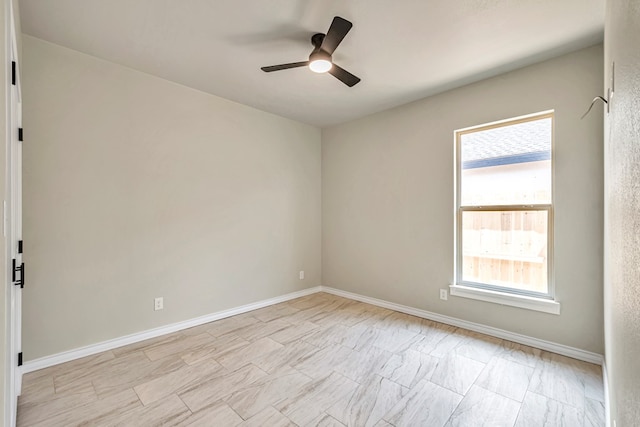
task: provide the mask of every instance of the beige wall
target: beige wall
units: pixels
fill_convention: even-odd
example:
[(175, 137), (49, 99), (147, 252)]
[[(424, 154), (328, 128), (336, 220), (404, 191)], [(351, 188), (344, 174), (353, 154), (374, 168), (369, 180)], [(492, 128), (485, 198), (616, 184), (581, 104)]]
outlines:
[[(23, 40), (24, 62), (24, 123), (29, 143), (24, 145), (24, 234), (28, 284), (24, 293), (24, 355), (28, 360), (281, 295), (321, 284), (320, 130), (316, 128), (291, 121), (26, 36)], [(153, 312), (153, 298), (163, 296), (165, 310)], [(298, 280), (298, 270), (305, 270), (305, 281)]]
[[(25, 123), (30, 137), (24, 155), (25, 262), (30, 266), (24, 304), (24, 353), (28, 360), (322, 284), (600, 353), (603, 349), (602, 266), (602, 126), (597, 111), (581, 122), (579, 118), (602, 85), (602, 46), (597, 46), (323, 131), (320, 153), (320, 130), (240, 105), (29, 37), (24, 37)], [(556, 163), (555, 270), (557, 299), (562, 303), (562, 314), (557, 316), (456, 297), (440, 302), (437, 291), (453, 281), (453, 130), (548, 109), (556, 109), (555, 159)], [(154, 296), (164, 296), (166, 309), (155, 313), (152, 308)], [(322, 209), (322, 279), (320, 260), (320, 213)], [(298, 270), (305, 270), (306, 280), (298, 280)], [(322, 154), (322, 207), (320, 203)]]
[(606, 359), (609, 383), (610, 411), (610, 421), (616, 420), (618, 427), (636, 426), (640, 419), (640, 300), (640, 150), (640, 57), (638, 47), (640, 43), (640, 4), (634, 0), (608, 0), (607, 5), (605, 44), (605, 90), (610, 87), (611, 63), (615, 61), (615, 93), (611, 102), (611, 112), (605, 116), (605, 281), (605, 313)]
[[(603, 47), (599, 45), (345, 124), (322, 130), (323, 284), (329, 286), (527, 335), (603, 354), (602, 261), (603, 181), (601, 108), (584, 120), (579, 119), (593, 98), (602, 92)], [(555, 278), (557, 299), (563, 305), (560, 316), (456, 297), (439, 301), (438, 290), (452, 284), (454, 243), (453, 130), (555, 108)]]

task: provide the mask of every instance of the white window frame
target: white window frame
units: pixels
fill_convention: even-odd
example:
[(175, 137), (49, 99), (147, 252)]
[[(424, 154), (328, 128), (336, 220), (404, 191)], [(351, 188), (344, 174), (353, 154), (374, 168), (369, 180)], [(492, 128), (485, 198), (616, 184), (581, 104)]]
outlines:
[[(556, 314), (560, 313), (560, 305), (555, 299), (555, 290), (553, 260), (553, 226), (555, 186), (555, 134), (554, 129), (555, 125), (554, 110), (546, 111), (457, 130), (454, 132), (455, 162), (455, 256), (455, 277), (454, 284), (449, 287), (452, 295)], [(552, 126), (551, 139), (551, 204), (473, 206), (461, 206), (461, 175), (462, 167), (460, 143), (462, 135), (538, 120), (550, 117)], [(516, 211), (526, 211), (534, 210), (547, 212), (547, 293), (542, 293), (462, 280), (462, 265), (463, 261), (462, 244), (462, 218), (464, 212), (477, 211), (493, 212)]]

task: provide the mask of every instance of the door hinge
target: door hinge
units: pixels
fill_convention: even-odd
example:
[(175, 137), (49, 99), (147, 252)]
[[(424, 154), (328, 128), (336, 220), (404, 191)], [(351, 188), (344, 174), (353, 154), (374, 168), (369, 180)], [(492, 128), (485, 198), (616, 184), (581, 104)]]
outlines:
[(11, 76), (12, 81), (12, 85), (16, 85), (16, 62), (14, 61), (13, 60), (11, 65), (12, 69), (12, 78)]
[[(24, 262), (19, 265), (21, 266), (16, 266), (16, 260), (15, 257), (12, 261), (12, 280), (17, 287), (18, 285), (22, 288), (24, 288), (24, 273), (25, 271), (24, 266)], [(16, 276), (18, 272), (20, 272), (20, 276), (19, 281)]]
[(17, 250), (19, 254), (22, 254), (23, 252), (23, 242), (24, 241), (20, 240), (18, 242), (18, 250)]
[(19, 141), (23, 141), (23, 128), (19, 128), (18, 131), (18, 139)]
[(21, 352), (19, 353), (18, 354), (18, 366), (22, 366), (23, 362), (23, 353)]

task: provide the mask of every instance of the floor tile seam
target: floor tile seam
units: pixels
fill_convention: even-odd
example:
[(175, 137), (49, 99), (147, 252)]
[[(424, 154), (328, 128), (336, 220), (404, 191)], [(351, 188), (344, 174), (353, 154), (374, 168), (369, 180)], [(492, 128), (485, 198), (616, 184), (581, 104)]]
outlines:
[[(253, 363), (254, 362), (249, 362), (248, 364), (243, 366), (244, 367), (237, 369), (239, 370), (246, 367), (250, 366), (258, 370), (268, 376), (273, 375), (269, 373)], [(292, 370), (293, 368), (296, 372), (300, 372), (298, 370), (288, 365)], [(260, 380), (258, 379), (253, 382), (248, 385), (250, 385)], [(238, 372), (236, 371), (238, 370), (234, 371), (232, 372)]]
[[(91, 375), (92, 373), (95, 374), (95, 371), (101, 370), (101, 368), (105, 366), (101, 363), (97, 365), (91, 365), (85, 368), (86, 372), (82, 374), (78, 374), (78, 376), (71, 379), (69, 383), (74, 383), (86, 376), (87, 377), (91, 378), (96, 375)], [(75, 371), (72, 369), (63, 371), (58, 374), (52, 374), (54, 389), (55, 393), (58, 394), (58, 388), (61, 387), (56, 384), (56, 378), (66, 375)], [(88, 382), (92, 382), (92, 379), (85, 378)]]
[[(450, 388), (444, 385), (442, 385), (431, 380), (426, 380), (429, 382), (433, 384), (450, 392), (454, 393), (463, 397), (464, 398), (470, 389), (474, 384), (473, 383), (469, 386), (468, 390), (464, 393), (461, 393)], [(419, 382), (413, 387), (415, 387), (421, 383)]]
[[(27, 402), (28, 403), (22, 403), (18, 402), (18, 407), (25, 408), (28, 410), (32, 411), (41, 406), (44, 405), (56, 402), (56, 401), (65, 397), (66, 396), (57, 396), (54, 392), (53, 398), (48, 400)], [(78, 407), (86, 406), (86, 404), (96, 402), (100, 400), (94, 390), (94, 395), (95, 399), (89, 402), (85, 402)], [(70, 409), (64, 409), (59, 413), (64, 413), (70, 410), (76, 410), (77, 406)]]
[(187, 420), (192, 416), (193, 416), (195, 412), (191, 409), (181, 397), (176, 393), (171, 393), (174, 395), (180, 400), (190, 414), (187, 418)]
[[(432, 343), (435, 347), (436, 346), (443, 340), (448, 336), (451, 334), (448, 332), (444, 332), (436, 341)], [(422, 336), (425, 338), (429, 338), (429, 336), (421, 332), (418, 334)]]
[[(288, 344), (297, 340), (298, 340), (299, 337), (294, 338), (287, 342), (283, 342), (285, 343), (275, 340), (277, 339), (272, 338), (272, 335), (274, 335), (281, 331), (277, 331), (269, 335), (265, 336), (259, 339), (268, 339), (274, 342), (275, 343), (282, 345), (283, 347)], [(275, 349), (271, 351), (278, 350), (276, 349)]]
[[(302, 337), (298, 340), (306, 344), (310, 344), (309, 345), (314, 347), (319, 350), (323, 349), (325, 347), (321, 347), (309, 342), (304, 339), (304, 337)], [(307, 356), (307, 354), (303, 355), (306, 356)]]
[(96, 397), (96, 400), (102, 400), (102, 399), (99, 395), (96, 388), (94, 383), (92, 379), (90, 382), (92, 390)]
[[(255, 364), (256, 358), (250, 360), (246, 360), (243, 364), (239, 365), (233, 369), (232, 370), (233, 362), (232, 364), (228, 366), (216, 360), (217, 364), (218, 363), (225, 369), (231, 373), (236, 372), (250, 365), (254, 366), (255, 367), (268, 374), (269, 374), (267, 371), (261, 368), (257, 365)], [(281, 348), (270, 351), (272, 352), (264, 353), (267, 355), (275, 351), (281, 350), (279, 349)], [(264, 355), (260, 354), (257, 358), (259, 358)]]
[[(86, 378), (87, 382), (91, 383), (92, 386), (98, 396), (99, 396), (98, 389), (95, 385), (96, 378), (100, 376), (98, 375), (100, 374), (96, 373), (93, 375), (89, 376), (89, 378)], [(81, 378), (77, 378), (79, 379), (74, 380), (74, 382), (76, 382)], [(117, 384), (113, 387), (116, 387), (117, 389), (118, 384)], [(153, 362), (148, 362), (151, 363)], [(133, 387), (128, 387), (131, 388)]]
[[(181, 392), (176, 392), (172, 394), (176, 394), (178, 397), (192, 413), (196, 413), (199, 411), (194, 410), (183, 398), (182, 396), (188, 392), (192, 390), (190, 389), (188, 390), (184, 390)], [(204, 406), (201, 410), (205, 408)]]
[(149, 362), (153, 362), (155, 361), (151, 359), (147, 353), (146, 350), (143, 349), (141, 350), (142, 352), (147, 358)]
[[(220, 366), (224, 372), (219, 375), (216, 374), (219, 372), (211, 372), (203, 377), (198, 377), (192, 380), (181, 386), (175, 390), (170, 394), (176, 394), (179, 398), (181, 393), (184, 393), (192, 389), (194, 389), (207, 382), (225, 376), (230, 373), (224, 366), (220, 365)], [(150, 403), (150, 404), (159, 400), (158, 398), (156, 401)]]
[(230, 331), (218, 336), (216, 336), (212, 335), (214, 339), (210, 344), (212, 344), (216, 342), (218, 340), (220, 340), (224, 338), (227, 339), (235, 338), (240, 339), (244, 339), (235, 333), (234, 331)]
[[(507, 399), (512, 402), (516, 403), (518, 406), (518, 413), (515, 418), (514, 421), (514, 426), (517, 421), (518, 417), (522, 407), (522, 402), (519, 402), (507, 396), (505, 396), (495, 391), (489, 390), (484, 387), (478, 385), (474, 383), (472, 386), (474, 385), (486, 391)], [(450, 416), (447, 420), (447, 422), (449, 422), (463, 401), (467, 396), (468, 391), (463, 397), (463, 398), (452, 412)]]
[(520, 403), (519, 407), (518, 412), (515, 418), (514, 425), (515, 426), (517, 425), (518, 421), (520, 418), (520, 414), (522, 413), (524, 405), (524, 400), (526, 397), (526, 390), (525, 393), (525, 397), (523, 397), (523, 402)]
[[(250, 326), (254, 325), (258, 323), (267, 323), (269, 322), (264, 322), (259, 319), (252, 316), (247, 313), (239, 314), (221, 319), (215, 320), (208, 322), (212, 324), (217, 322), (231, 319), (236, 320), (250, 318), (254, 318), (255, 322), (244, 325), (241, 325), (227, 331), (221, 335), (225, 335)], [(208, 328), (207, 333), (214, 334), (209, 330), (214, 328), (213, 325)], [(232, 325), (232, 327), (234, 326), (236, 325)]]
[[(214, 340), (217, 339), (219, 338), (214, 335), (213, 335), (209, 329), (210, 328), (205, 328), (204, 331), (204, 333), (209, 334), (207, 335), (211, 336)], [(214, 321), (210, 322), (207, 323), (213, 323)]]
[(263, 376), (256, 378), (249, 382), (245, 383), (244, 382), (242, 387), (224, 395), (219, 400), (226, 402), (231, 396), (239, 391), (241, 391), (246, 388), (254, 386), (255, 383), (269, 375), (268, 373), (257, 366), (251, 363), (243, 366), (235, 371), (231, 372), (227, 375), (216, 377), (210, 379), (222, 378), (233, 374), (238, 372), (242, 369), (248, 369), (252, 367), (258, 370), (266, 376)]
[(544, 398), (552, 401), (556, 403), (561, 406), (566, 406), (576, 410), (576, 411), (582, 415), (584, 415), (585, 409), (586, 408), (583, 408), (577, 407), (571, 404), (546, 395), (541, 393), (529, 390), (527, 390), (527, 393), (531, 393)]
[(499, 353), (504, 348), (503, 344), (504, 340), (497, 338), (493, 337), (489, 337), (489, 339), (484, 339), (471, 336), (467, 336), (463, 342), (465, 344), (474, 348), (479, 349), (483, 349), (488, 352), (492, 351), (492, 355)]
[[(239, 418), (243, 420), (243, 422), (246, 421), (252, 417), (245, 418), (240, 415), (232, 405), (228, 403), (224, 400), (226, 398), (222, 398), (218, 401), (217, 401), (210, 405), (208, 406), (212, 406), (217, 403), (221, 402), (224, 404), (234, 412)], [(231, 394), (227, 396), (224, 397), (228, 397), (232, 395)]]
[[(341, 426), (346, 427), (347, 425), (331, 415), (326, 412), (326, 410), (323, 410), (320, 415), (324, 417), (328, 417), (333, 420), (334, 420)], [(295, 426), (295, 423), (294, 424)]]
[[(455, 353), (458, 348), (469, 343), (470, 339), (469, 337), (465, 336), (463, 336), (457, 344), (451, 348), (450, 352), (454, 352)], [(448, 335), (451, 336), (456, 336), (458, 335), (450, 334)]]
[(508, 362), (514, 363), (523, 367), (527, 368), (532, 369), (532, 376), (537, 366), (537, 363), (535, 368), (525, 363), (519, 362), (519, 361), (508, 358), (501, 356), (502, 353), (498, 353), (493, 355), (492, 358), (496, 357)]
[[(430, 378), (426, 378), (426, 377), (421, 379), (412, 386), (407, 386), (400, 383), (393, 379), (383, 375), (379, 373), (377, 373), (373, 375), (378, 375), (384, 379), (393, 383), (407, 390), (406, 394), (410, 393), (410, 392), (424, 380), (425, 380), (431, 383)], [(365, 386), (365, 384), (361, 384), (359, 385)]]
[[(466, 394), (464, 394), (456, 406), (451, 412), (449, 416), (443, 425), (445, 425), (450, 422), (453, 416), (462, 403), (466, 396)], [(455, 393), (459, 395), (461, 394), (454, 392)], [(447, 390), (449, 390), (448, 387)], [(445, 388), (447, 387), (442, 387)]]
[[(360, 386), (361, 386), (365, 387), (367, 383), (371, 376), (375, 376), (375, 375), (379, 376), (384, 379), (386, 379), (390, 381), (392, 381), (391, 379), (386, 377), (382, 375), (377, 371), (375, 372), (368, 372), (364, 374), (361, 376), (362, 380), (358, 380), (358, 378), (353, 378), (345, 376), (347, 375), (342, 374), (340, 374), (344, 376)], [(402, 385), (394, 381), (393, 382), (395, 383), (401, 386), (402, 386)], [(341, 373), (339, 372), (338, 372), (334, 370), (334, 372)]]
[[(584, 382), (580, 381), (579, 377), (578, 379), (577, 377), (577, 381), (580, 385), (582, 390), (582, 395), (583, 399), (587, 399), (586, 392), (586, 388)], [(536, 374), (535, 370), (534, 372), (528, 386), (527, 391), (531, 391), (533, 392), (534, 391), (530, 388), (533, 381), (533, 378)], [(546, 397), (557, 401), (563, 403), (565, 403), (559, 400), (541, 393), (537, 393), (537, 394), (541, 394)], [(566, 403), (568, 405), (578, 409), (582, 409), (570, 403)], [(542, 374), (542, 369), (541, 372)]]
[(428, 382), (440, 388), (446, 389), (448, 391), (456, 394), (462, 397), (463, 399), (466, 395), (466, 393), (463, 394), (450, 389), (446, 387), (436, 383), (430, 380), (425, 380)]
[(585, 400), (589, 400), (595, 402), (600, 403), (604, 405), (605, 402), (601, 401), (597, 399), (593, 399), (588, 397), (585, 397)]
[[(524, 400), (524, 395), (523, 397), (523, 401), (521, 402), (511, 397), (505, 395), (497, 391), (493, 390), (491, 390), (478, 384), (475, 383), (471, 386), (475, 386), (484, 390), (490, 393), (492, 393), (505, 398), (520, 405), (522, 405), (522, 404)], [(526, 395), (526, 390), (525, 392), (525, 397)]]
[(587, 376), (578, 369), (570, 365), (562, 363), (557, 363), (546, 361), (542, 362), (543, 367), (553, 367), (560, 370), (564, 373), (573, 375), (578, 381), (584, 383), (587, 377)]
[[(215, 373), (211, 373), (203, 378), (198, 378), (194, 381), (180, 387), (175, 391), (171, 394), (175, 394), (184, 402), (181, 395), (184, 395), (195, 390), (200, 387), (212, 381), (221, 379), (232, 374), (237, 371), (230, 371), (223, 367), (223, 368), (226, 371), (220, 375), (215, 375)], [(229, 393), (229, 395), (225, 395), (220, 400), (228, 396), (233, 393)], [(193, 412), (192, 408), (187, 404), (187, 406)]]
[[(77, 406), (67, 407), (61, 411), (55, 414), (55, 416), (63, 416), (64, 414), (73, 412), (77, 410), (99, 402), (104, 399), (100, 399), (95, 391), (92, 383), (93, 392), (96, 399), (88, 402), (85, 402)], [(36, 423), (38, 425), (44, 425), (45, 420), (41, 420)], [(56, 399), (42, 403), (49, 403), (54, 401), (58, 399)]]
[[(578, 381), (582, 384), (586, 395), (587, 383), (590, 381), (594, 380), (598, 380), (597, 378), (589, 377), (587, 375), (583, 375), (577, 372), (576, 376), (578, 377)], [(603, 375), (602, 377), (601, 375), (599, 380), (602, 385), (604, 390)], [(604, 395), (603, 398), (604, 400)]]
[(56, 375), (52, 375), (54, 391), (54, 394), (57, 395), (58, 393), (58, 386), (56, 385), (55, 376)]
[[(502, 358), (498, 355), (494, 355), (490, 361), (485, 364), (485, 367), (478, 377), (475, 381), (474, 384), (479, 380), (482, 375), (489, 366), (491, 362), (494, 358), (498, 358), (504, 361), (513, 363), (525, 368), (530, 369), (532, 370), (530, 375), (526, 375), (528, 376), (527, 385), (525, 391), (525, 395), (527, 390), (528, 391), (535, 372), (535, 368), (532, 368), (527, 365), (521, 364), (517, 362), (510, 360)], [(507, 397), (509, 396), (504, 396)]]
[(482, 362), (464, 355), (454, 352), (447, 352), (443, 357), (433, 356), (439, 358), (440, 360), (441, 361), (447, 358), (451, 358), (456, 357), (463, 358), (467, 360), (475, 363), (479, 363), (483, 365), (483, 370), (488, 364), (488, 362)]
[(460, 353), (456, 351), (454, 351), (453, 354), (455, 354), (457, 356), (464, 357), (468, 359), (472, 360), (476, 362), (481, 363), (486, 367), (489, 363), (491, 359), (490, 357), (488, 361), (483, 361), (487, 359), (486, 358), (482, 358), (478, 357), (478, 358), (473, 357), (463, 354)]
[[(420, 380), (414, 387), (414, 388), (422, 384), (422, 388), (426, 387), (426, 383), (430, 383), (438, 388), (442, 388), (461, 397), (460, 401), (458, 403), (451, 413), (444, 425), (447, 423), (457, 408), (465, 397), (465, 395), (454, 391), (446, 387), (440, 385), (429, 380)], [(390, 409), (383, 415), (381, 419), (393, 426), (395, 426), (387, 417), (388, 414), (392, 412), (395, 406)], [(406, 395), (396, 403), (396, 405), (404, 400), (413, 390), (413, 388), (408, 391)], [(411, 400), (408, 397), (406, 407)]]
[[(142, 401), (140, 397), (133, 387), (131, 389), (134, 393), (135, 394), (139, 404), (139, 406), (134, 409), (140, 408), (144, 408), (146, 407)], [(126, 391), (126, 389), (121, 391), (122, 392)], [(168, 395), (167, 397), (169, 397)], [(129, 412), (131, 412), (130, 410)]]
[(516, 363), (520, 365), (531, 369), (532, 369), (534, 373), (538, 367), (538, 363), (534, 366), (532, 366), (526, 363), (520, 362), (516, 360), (509, 358), (497, 355), (495, 356), (499, 357), (504, 360), (511, 362)]
[[(142, 405), (142, 406), (146, 407), (148, 405), (145, 405), (140, 396), (138, 392), (138, 391), (134, 388), (138, 386), (136, 385), (137, 386), (133, 386), (132, 389), (136, 395), (138, 399)], [(149, 403), (151, 404), (157, 401), (156, 399), (156, 401)], [(137, 384), (139, 385), (141, 384)]]
[(243, 349), (253, 343), (252, 341), (249, 341), (241, 337), (237, 337), (247, 342), (236, 347), (228, 349), (222, 352), (217, 354), (213, 357), (209, 354), (201, 360), (198, 361), (190, 366), (194, 365), (203, 361), (211, 359), (215, 361), (220, 364), (218, 359), (222, 358), (226, 356), (231, 352)]
[[(296, 373), (305, 377), (309, 379), (309, 381), (313, 381), (315, 379), (314, 378), (295, 368), (292, 365), (288, 364), (284, 364), (286, 365), (283, 365), (279, 368), (276, 369), (280, 369), (284, 367), (285, 367), (295, 371)], [(269, 375), (273, 375), (271, 374), (267, 372), (267, 374)], [(266, 372), (266, 371), (263, 370), (263, 372)]]
[[(273, 404), (268, 406), (269, 407), (276, 411), (282, 416), (288, 420), (291, 424), (298, 427), (299, 425), (292, 420), (285, 414), (282, 411), (278, 410)], [(255, 414), (254, 417), (258, 415), (259, 414)]]
[[(203, 359), (203, 360), (193, 364), (194, 365), (185, 364), (171, 371), (165, 372), (161, 375), (155, 375), (144, 380), (143, 382), (137, 381), (137, 384), (131, 387), (137, 393), (136, 387), (142, 386), (153, 382), (171, 375), (175, 374), (182, 369), (188, 369), (192, 367), (196, 367), (198, 364), (203, 363), (209, 359)], [(188, 387), (194, 386), (198, 384), (198, 381), (205, 381), (213, 377), (216, 372), (210, 372), (207, 376), (203, 377), (199, 377), (178, 388), (178, 390), (182, 390)], [(212, 360), (219, 365), (221, 369), (225, 370), (227, 369), (216, 361)], [(157, 399), (152, 402), (149, 402), (149, 406), (150, 405), (158, 401), (160, 399)], [(173, 391), (175, 392), (170, 394), (177, 394), (177, 391)], [(184, 363), (184, 360), (180, 360)], [(140, 398), (140, 395), (137, 396)]]
[[(85, 377), (84, 381), (80, 382), (81, 386), (83, 384), (89, 383), (91, 384), (91, 388), (97, 399), (99, 399), (99, 397), (96, 389), (94, 384), (93, 383), (93, 379), (86, 379)], [(56, 385), (55, 378), (54, 379), (53, 385), (54, 387), (54, 395), (60, 398), (64, 397), (64, 392), (58, 390), (61, 386)], [(75, 379), (70, 383), (72, 384), (76, 382), (81, 378), (83, 377), (80, 377)], [(73, 385), (77, 387), (78, 384)], [(69, 393), (72, 394), (74, 393)]]
[[(145, 356), (144, 351), (143, 352), (144, 347), (141, 347), (135, 350), (127, 352), (120, 354), (114, 353), (113, 350), (117, 350), (136, 345), (138, 343), (134, 343), (125, 345), (109, 350), (102, 352), (96, 354), (96, 356), (101, 355), (105, 353), (113, 353), (114, 357), (105, 361), (106, 362), (121, 360), (132, 355), (136, 353), (140, 353)], [(90, 357), (92, 356), (87, 356)], [(76, 359), (79, 360), (81, 359)]]
[(585, 400), (590, 400), (604, 404), (606, 403), (604, 398), (603, 396), (602, 400), (600, 399), (594, 398), (586, 396), (586, 393), (585, 396)]

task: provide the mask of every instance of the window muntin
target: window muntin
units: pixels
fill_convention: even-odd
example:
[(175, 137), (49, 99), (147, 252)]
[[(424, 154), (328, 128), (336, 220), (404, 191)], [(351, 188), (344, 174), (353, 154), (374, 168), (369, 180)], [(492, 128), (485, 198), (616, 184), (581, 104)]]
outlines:
[(456, 132), (457, 158), (457, 266), (456, 275), (458, 284), (547, 298), (552, 298), (550, 261), (552, 226), (552, 146), (553, 116), (551, 112)]

